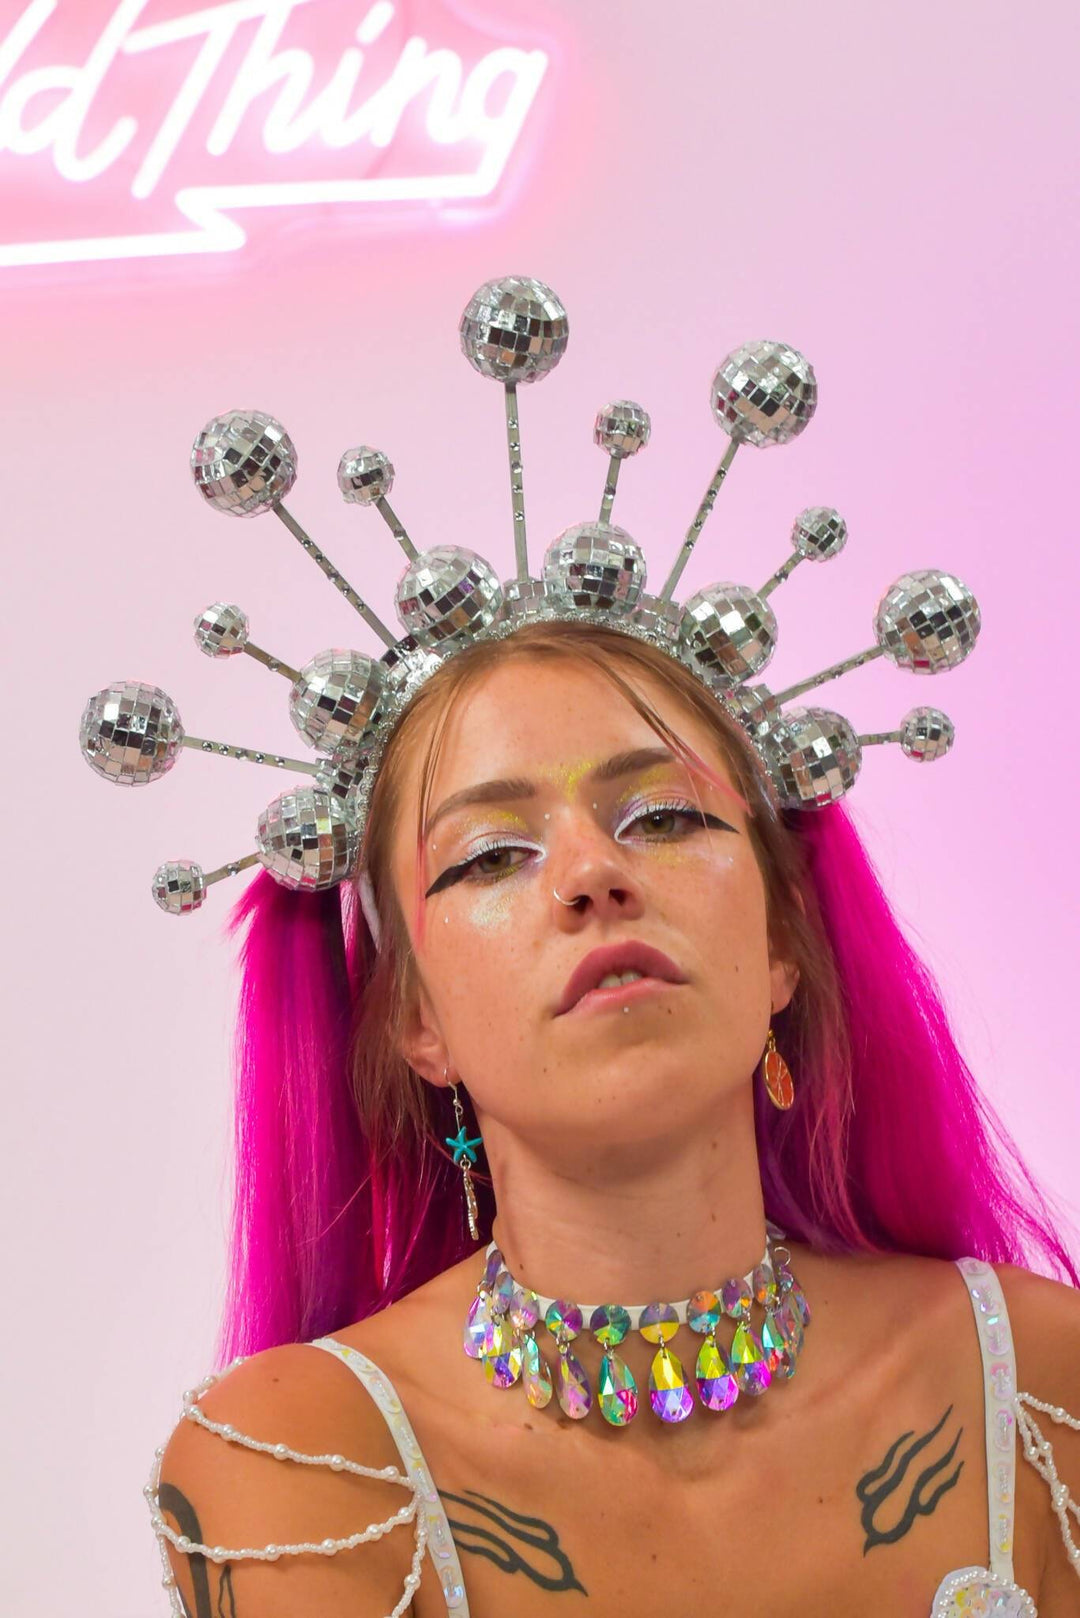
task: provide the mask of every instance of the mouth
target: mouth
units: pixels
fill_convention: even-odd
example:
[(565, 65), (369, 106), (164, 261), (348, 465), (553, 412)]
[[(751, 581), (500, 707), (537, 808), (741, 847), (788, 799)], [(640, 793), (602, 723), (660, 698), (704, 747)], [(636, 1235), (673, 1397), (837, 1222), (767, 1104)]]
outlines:
[(686, 976), (673, 961), (662, 952), (639, 941), (629, 941), (602, 947), (587, 954), (570, 976), (555, 1012), (556, 1016), (630, 1003), (686, 983)]
[(673, 989), (677, 986), (665, 980), (643, 976), (608, 985), (602, 985), (585, 993), (570, 1009), (569, 1015), (579, 1016), (590, 1012), (622, 1006), (644, 999), (657, 992)]

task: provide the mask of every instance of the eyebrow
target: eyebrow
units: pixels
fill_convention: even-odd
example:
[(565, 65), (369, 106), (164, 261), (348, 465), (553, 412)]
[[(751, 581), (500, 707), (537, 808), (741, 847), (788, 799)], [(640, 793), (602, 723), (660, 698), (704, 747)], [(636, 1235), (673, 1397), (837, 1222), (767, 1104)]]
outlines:
[[(454, 811), (466, 806), (535, 797), (537, 793), (537, 784), (527, 777), (493, 779), (464, 789), (448, 796), (430, 818), (424, 832), (425, 838), (429, 836), (439, 821)], [(681, 762), (671, 750), (663, 747), (650, 747), (623, 751), (603, 761), (588, 772), (585, 778), (597, 782), (608, 782), (659, 764)]]

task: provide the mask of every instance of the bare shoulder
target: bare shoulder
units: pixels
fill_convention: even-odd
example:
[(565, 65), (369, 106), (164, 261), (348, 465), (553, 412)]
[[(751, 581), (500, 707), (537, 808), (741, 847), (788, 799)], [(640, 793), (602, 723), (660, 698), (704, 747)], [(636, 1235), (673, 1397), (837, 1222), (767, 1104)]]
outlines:
[(273, 1447), (282, 1445), (303, 1455), (341, 1457), (376, 1473), (392, 1466), (400, 1475), (401, 1459), (385, 1421), (361, 1383), (335, 1356), (304, 1343), (271, 1348), (234, 1366), (198, 1399), (198, 1408), (207, 1419), (270, 1448), (262, 1451), (209, 1430), (195, 1419), (180, 1418), (163, 1453), (158, 1501), (164, 1523), (194, 1544), (234, 1551), (309, 1544), (350, 1537), (405, 1510), (408, 1516), (366, 1542), (328, 1555), (312, 1551), (269, 1559), (237, 1557), (216, 1560), (166, 1544), (171, 1567), (191, 1618), (208, 1618), (226, 1611), (240, 1618), (291, 1618), (299, 1611), (314, 1611), (331, 1618), (366, 1610), (389, 1612), (402, 1597), (414, 1554), (414, 1492), (391, 1479), (277, 1457)]

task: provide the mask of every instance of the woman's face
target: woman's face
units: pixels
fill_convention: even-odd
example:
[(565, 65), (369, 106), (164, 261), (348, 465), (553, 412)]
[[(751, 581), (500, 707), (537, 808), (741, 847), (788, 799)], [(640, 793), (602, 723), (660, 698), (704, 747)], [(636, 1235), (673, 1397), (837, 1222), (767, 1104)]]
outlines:
[[(442, 1083), (444, 1067), (463, 1082), (488, 1130), (493, 1120), (524, 1140), (592, 1140), (596, 1150), (640, 1143), (655, 1151), (669, 1129), (673, 1138), (747, 1084), (763, 1051), (771, 1013), (787, 1005), (796, 972), (770, 956), (764, 888), (735, 781), (710, 730), (676, 695), (646, 673), (625, 667), (625, 676), (720, 779), (716, 785), (689, 771), (610, 683), (587, 665), (521, 658), (495, 666), (452, 708), (432, 785), (424, 850), (426, 869), (418, 869), (415, 835), (421, 762), (428, 734), (413, 737), (392, 853), (393, 880), (415, 953), (419, 987), (403, 1053), (422, 1076)], [(561, 1008), (570, 975), (591, 950), (634, 940), (665, 953), (682, 982), (651, 982)]]

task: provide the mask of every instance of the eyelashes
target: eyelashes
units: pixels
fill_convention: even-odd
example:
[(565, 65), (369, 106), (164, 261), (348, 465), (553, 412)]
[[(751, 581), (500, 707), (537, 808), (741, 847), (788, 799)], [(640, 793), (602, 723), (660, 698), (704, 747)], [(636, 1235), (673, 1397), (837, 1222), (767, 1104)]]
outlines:
[[(480, 863), (491, 855), (504, 851), (534, 851), (543, 854), (543, 849), (523, 842), (490, 836), (482, 838), (469, 858), (447, 868), (427, 890), (425, 897), (430, 897), (463, 880), (488, 884), (501, 880), (523, 866), (525, 861), (494, 871), (480, 871)], [(682, 822), (684, 829), (672, 835), (644, 836), (641, 841), (663, 843), (680, 840), (698, 830), (707, 828), (734, 831), (734, 827), (720, 818), (682, 799), (673, 799), (641, 806), (631, 805), (634, 811), (619, 829), (659, 815), (674, 815)]]

